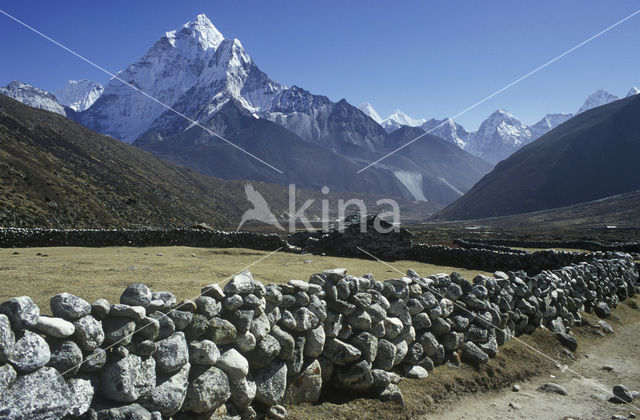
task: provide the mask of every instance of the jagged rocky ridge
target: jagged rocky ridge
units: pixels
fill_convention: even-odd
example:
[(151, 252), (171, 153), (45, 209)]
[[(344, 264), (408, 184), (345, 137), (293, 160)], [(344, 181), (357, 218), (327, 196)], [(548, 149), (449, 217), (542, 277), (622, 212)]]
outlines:
[(379, 282), (369, 275), (362, 277), (348, 276), (345, 269), (335, 269), (311, 276), (309, 282), (294, 280), (282, 285), (263, 285), (245, 271), (226, 284), (204, 286), (200, 298), (179, 303), (170, 291), (152, 291), (145, 285), (133, 284), (124, 291), (117, 305), (101, 299), (92, 304), (65, 292), (52, 297), (50, 304), (53, 317), (42, 316), (30, 297), (17, 297), (0, 304), (0, 415), (10, 418), (53, 419), (96, 418), (209, 418), (211, 414), (229, 418), (255, 418), (258, 414), (277, 419), (287, 417), (282, 403), (316, 402), (327, 388), (399, 402), (403, 401), (397, 383), (402, 375), (412, 378), (425, 378), (434, 367), (458, 358), (473, 365), (485, 364), (512, 335), (527, 334), (544, 325), (555, 332), (561, 343), (575, 351), (578, 342), (570, 334), (571, 326), (581, 324), (581, 311), (593, 312), (602, 317), (610, 316), (610, 308), (638, 292), (638, 271), (631, 258), (587, 262), (528, 277), (525, 272), (495, 273), (493, 277), (478, 276), (470, 282), (456, 273), (422, 277), (410, 270), (405, 277)]

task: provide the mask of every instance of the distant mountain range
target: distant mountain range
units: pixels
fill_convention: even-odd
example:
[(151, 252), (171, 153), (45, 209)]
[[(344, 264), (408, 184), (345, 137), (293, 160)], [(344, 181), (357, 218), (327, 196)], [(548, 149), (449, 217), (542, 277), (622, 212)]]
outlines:
[[(495, 164), (506, 158), (525, 145), (535, 140), (571, 118), (574, 114), (548, 114), (540, 121), (532, 125), (528, 126), (504, 109), (499, 109), (482, 122), (477, 131), (469, 132), (460, 125), (449, 119), (441, 120), (432, 119), (428, 120), (411, 118), (399, 110), (394, 111), (390, 116), (383, 120), (370, 103), (366, 102), (358, 106), (363, 112), (376, 120), (389, 132), (393, 131), (404, 125), (419, 127), (430, 133), (449, 141), (472, 154), (479, 157), (488, 162)], [(575, 115), (579, 114), (585, 111), (618, 100), (617, 96), (600, 89), (588, 97)], [(640, 89), (633, 87), (626, 96), (631, 96), (640, 93)]]
[[(70, 81), (54, 94), (14, 81), (0, 92), (30, 105), (68, 116), (91, 129), (147, 150), (161, 157), (186, 166), (205, 174), (226, 179), (247, 179), (283, 184), (294, 183), (310, 188), (330, 187), (332, 191), (377, 194), (447, 205), (463, 195), (498, 162), (571, 118), (572, 114), (549, 114), (536, 124), (528, 126), (505, 110), (499, 110), (490, 115), (476, 131), (468, 131), (452, 120), (414, 119), (397, 110), (384, 120), (368, 102), (355, 107), (343, 99), (336, 102), (296, 86), (288, 87), (266, 75), (246, 52), (239, 40), (225, 38), (204, 14), (179, 29), (167, 32), (140, 58), (121, 71), (103, 87), (92, 81)], [(281, 170), (280, 173), (257, 161), (128, 86), (119, 79), (139, 89)], [(615, 96), (599, 90), (587, 99), (578, 112), (615, 100)], [(434, 131), (414, 144), (358, 174), (358, 170), (430, 130)], [(639, 93), (635, 87), (629, 94)]]
[[(640, 172), (638, 168), (638, 158), (640, 151), (640, 96), (634, 95), (584, 111), (533, 142), (523, 147), (508, 158), (497, 164), (493, 171), (482, 178), (469, 192), (439, 213), (436, 217), (441, 220), (460, 220), (502, 216), (555, 208), (599, 199), (640, 189)], [(610, 98), (599, 93), (598, 98)], [(588, 101), (589, 106), (597, 101)]]

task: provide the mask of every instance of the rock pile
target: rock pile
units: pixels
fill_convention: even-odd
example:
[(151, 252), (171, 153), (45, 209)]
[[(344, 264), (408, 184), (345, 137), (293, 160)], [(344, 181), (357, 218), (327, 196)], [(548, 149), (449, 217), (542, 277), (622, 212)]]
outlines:
[(638, 270), (630, 259), (591, 261), (528, 277), (525, 272), (495, 273), (493, 277), (478, 276), (470, 282), (457, 273), (421, 277), (411, 269), (406, 276), (381, 282), (370, 276), (349, 276), (343, 268), (312, 275), (309, 281), (291, 280), (286, 284), (265, 286), (245, 271), (226, 284), (204, 286), (200, 298), (179, 302), (170, 291), (153, 291), (141, 283), (127, 287), (116, 305), (101, 299), (92, 304), (67, 293), (58, 294), (49, 301), (53, 317), (45, 317), (29, 296), (17, 297), (0, 304), (0, 418), (54, 419), (59, 418), (139, 419), (182, 418), (285, 418), (284, 404), (319, 401), (323, 392), (348, 392), (402, 403), (402, 396), (397, 385), (402, 376), (424, 379), (433, 368), (450, 360), (461, 360), (476, 366), (486, 363), (511, 336), (532, 332), (543, 324), (569, 340), (568, 328), (581, 322), (580, 310), (601, 312), (638, 291)]

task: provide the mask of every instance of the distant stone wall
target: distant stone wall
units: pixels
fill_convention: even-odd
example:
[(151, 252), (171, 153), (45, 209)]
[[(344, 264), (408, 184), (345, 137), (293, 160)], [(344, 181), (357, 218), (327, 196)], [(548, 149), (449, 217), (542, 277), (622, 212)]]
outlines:
[(0, 228), (0, 247), (35, 247), (58, 246), (79, 246), (92, 247), (115, 246), (183, 246), (206, 247), (234, 247), (267, 250), (274, 250), (280, 247), (287, 249), (288, 245), (284, 237), (274, 234), (265, 234), (246, 232), (228, 232), (209, 229), (187, 228), (165, 229), (40, 229), (29, 228)]
[(603, 252), (612, 251), (616, 251), (630, 253), (640, 253), (640, 241), (628, 242), (619, 242), (605, 243), (594, 241), (537, 241), (518, 239), (497, 239), (475, 240), (456, 238), (453, 243), (465, 248), (480, 248), (501, 250), (506, 251), (510, 250), (513, 252), (519, 250), (514, 250), (510, 247), (533, 248), (555, 248), (578, 249), (590, 251), (599, 251)]
[(153, 291), (141, 284), (129, 285), (116, 305), (101, 299), (91, 304), (66, 292), (52, 297), (50, 306), (54, 317), (44, 317), (30, 298), (23, 296), (0, 303), (0, 418), (49, 419), (161, 419), (257, 418), (263, 415), (278, 420), (287, 416), (282, 404), (319, 401), (323, 392), (339, 392), (401, 402), (403, 398), (397, 385), (401, 375), (423, 379), (434, 367), (449, 361), (481, 365), (497, 354), (500, 346), (513, 336), (528, 333), (543, 325), (555, 331), (560, 342), (574, 352), (578, 343), (570, 334), (570, 327), (581, 323), (583, 310), (606, 318), (618, 302), (638, 292), (638, 270), (631, 258), (585, 262), (530, 276), (522, 271), (475, 277), (471, 283), (456, 273), (422, 277), (410, 270), (405, 277), (383, 281), (347, 275), (345, 269), (335, 269), (311, 276), (308, 282), (293, 280), (283, 285), (263, 285), (245, 271), (223, 286), (205, 286), (197, 300), (178, 303), (170, 291)]

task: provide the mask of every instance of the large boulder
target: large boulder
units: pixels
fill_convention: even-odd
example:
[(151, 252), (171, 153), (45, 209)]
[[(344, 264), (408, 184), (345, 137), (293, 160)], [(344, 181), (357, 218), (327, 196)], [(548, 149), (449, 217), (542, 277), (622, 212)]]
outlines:
[(223, 291), (225, 295), (240, 294), (244, 294), (253, 293), (254, 287), (252, 276), (249, 271), (246, 270), (241, 273), (233, 277), (224, 287)]
[(157, 384), (152, 391), (140, 399), (140, 404), (150, 411), (158, 411), (165, 417), (171, 417), (180, 410), (185, 400), (189, 383), (189, 374), (191, 366), (188, 362), (178, 371), (171, 375), (160, 374), (156, 379)]
[(205, 339), (200, 341), (194, 341), (189, 344), (189, 359), (192, 364), (197, 365), (211, 366), (215, 365), (220, 356), (220, 351), (214, 342)]
[(480, 365), (488, 362), (489, 356), (479, 348), (474, 343), (470, 342), (465, 342), (461, 348), (461, 359), (466, 362), (476, 367)]
[(70, 391), (70, 397), (69, 416), (81, 416), (89, 410), (94, 396), (95, 391), (90, 380), (79, 378), (71, 378), (66, 381)]
[(49, 346), (45, 340), (39, 335), (29, 331), (24, 331), (15, 343), (14, 355), (10, 358), (10, 362), (18, 373), (22, 374), (32, 372), (44, 366), (49, 362), (51, 355)]
[(287, 386), (285, 397), (285, 402), (295, 404), (302, 403), (314, 403), (319, 400), (322, 389), (322, 371), (321, 366), (318, 360), (314, 360), (307, 365), (299, 375), (291, 379)]
[(230, 380), (231, 395), (230, 399), (236, 409), (242, 412), (250, 406), (256, 394), (257, 387), (255, 382), (250, 375), (248, 377), (237, 380)]
[(254, 350), (253, 350), (245, 355), (252, 369), (258, 369), (263, 368), (270, 364), (273, 359), (280, 353), (281, 348), (278, 340), (271, 335), (267, 335), (257, 344)]
[(120, 303), (125, 305), (138, 306), (148, 307), (152, 299), (152, 293), (150, 289), (146, 285), (138, 283), (134, 283), (126, 288), (122, 294), (120, 298)]
[(334, 379), (330, 382), (335, 388), (361, 392), (369, 390), (373, 385), (373, 379), (371, 371), (371, 364), (365, 360), (361, 360), (361, 361), (347, 368), (343, 368), (339, 369), (334, 372)]
[(15, 346), (15, 335), (13, 331), (8, 317), (4, 314), (0, 314), (0, 365), (7, 362), (12, 356), (14, 352)]
[(227, 376), (222, 370), (215, 367), (193, 366), (186, 395), (182, 408), (182, 410), (197, 413), (207, 413), (211, 412), (226, 402), (231, 396), (229, 381)]
[(239, 380), (247, 376), (249, 368), (249, 364), (246, 358), (236, 350), (232, 348), (222, 352), (215, 366), (221, 369), (233, 380)]
[(102, 394), (111, 400), (117, 402), (134, 402), (143, 394), (150, 390), (156, 381), (155, 368), (155, 362), (153, 358), (149, 358), (144, 361), (137, 355), (129, 354), (126, 356), (118, 359), (117, 357), (107, 363), (100, 373), (100, 383)]
[(50, 300), (50, 306), (53, 316), (60, 317), (69, 320), (75, 320), (83, 317), (91, 313), (91, 306), (87, 301), (69, 293), (61, 293), (54, 296)]
[(232, 323), (222, 318), (214, 317), (208, 321), (208, 326), (206, 332), (206, 337), (217, 345), (222, 345), (231, 344), (235, 342), (237, 334), (237, 329)]
[(97, 320), (92, 315), (88, 315), (77, 320), (73, 324), (75, 329), (74, 338), (81, 348), (86, 351), (92, 351), (101, 346), (105, 339), (105, 334), (102, 326), (102, 322)]
[(256, 372), (254, 378), (257, 387), (256, 394), (256, 400), (268, 406), (271, 406), (279, 403), (282, 399), (286, 390), (287, 380), (287, 367), (284, 362), (276, 359), (267, 367)]
[(102, 325), (104, 332), (104, 345), (110, 345), (117, 344), (121, 346), (125, 346), (131, 343), (136, 327), (136, 322), (128, 318), (121, 318), (117, 317), (115, 318), (109, 317), (104, 320)]
[(356, 360), (361, 357), (361, 352), (355, 347), (349, 344), (343, 342), (337, 339), (331, 339), (327, 341), (323, 355), (338, 365), (345, 365)]
[(183, 332), (177, 332), (169, 337), (159, 341), (156, 344), (156, 351), (153, 355), (156, 361), (156, 366), (158, 371), (166, 373), (174, 372), (182, 368), (189, 360), (189, 351), (185, 337)]
[(64, 338), (69, 337), (73, 335), (75, 331), (75, 327), (72, 323), (61, 318), (40, 316), (38, 322), (35, 327), (35, 330), (43, 334), (56, 338)]
[(19, 331), (32, 328), (37, 324), (40, 314), (39, 308), (31, 298), (27, 296), (23, 296), (10, 299), (0, 304), (0, 313), (5, 315), (10, 319), (11, 326), (14, 331)]
[(7, 419), (18, 419), (41, 420), (60, 419), (66, 415), (72, 405), (71, 393), (65, 381), (54, 368), (48, 367), (43, 368), (19, 377), (10, 385), (8, 389), (0, 394), (0, 418)]
[(47, 365), (55, 368), (66, 378), (73, 376), (78, 372), (83, 360), (83, 355), (81, 350), (77, 344), (70, 340), (55, 339), (50, 341), (51, 356)]

